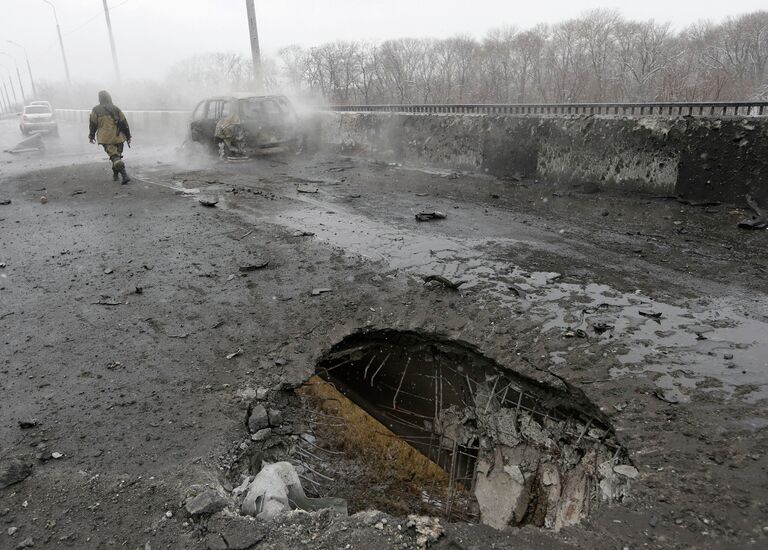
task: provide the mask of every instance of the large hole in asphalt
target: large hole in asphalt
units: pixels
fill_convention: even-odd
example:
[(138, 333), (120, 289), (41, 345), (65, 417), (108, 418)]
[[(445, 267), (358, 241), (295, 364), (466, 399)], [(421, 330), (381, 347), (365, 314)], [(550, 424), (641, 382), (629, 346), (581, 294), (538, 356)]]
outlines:
[(420, 513), (443, 517), (452, 521), (477, 521), (499, 528), (529, 524), (556, 530), (579, 522), (602, 503), (620, 501), (627, 492), (629, 481), (637, 475), (606, 417), (578, 390), (551, 387), (504, 368), (467, 344), (420, 333), (386, 330), (351, 335), (336, 345), (318, 363), (315, 377), (299, 390), (311, 431), (298, 450), (308, 493), (346, 498), (351, 512), (374, 508), (398, 515)]

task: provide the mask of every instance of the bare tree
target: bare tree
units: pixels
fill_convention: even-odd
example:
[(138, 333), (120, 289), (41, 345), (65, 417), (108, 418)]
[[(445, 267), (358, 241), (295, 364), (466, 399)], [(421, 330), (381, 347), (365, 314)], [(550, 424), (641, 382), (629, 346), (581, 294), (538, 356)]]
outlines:
[[(308, 49), (293, 46), (280, 51), (284, 86), (310, 91), (330, 101), (343, 103), (564, 102), (702, 100), (764, 98), (768, 76), (768, 12), (760, 11), (725, 20), (719, 24), (701, 22), (675, 34), (668, 23), (625, 21), (613, 10), (593, 10), (583, 16), (551, 26), (541, 25), (523, 31), (509, 26), (489, 32), (481, 42), (465, 35), (444, 39), (397, 39), (378, 44), (335, 42)], [(216, 58), (218, 69), (201, 80), (237, 80), (241, 68), (238, 59)], [(186, 69), (205, 73), (198, 66)]]

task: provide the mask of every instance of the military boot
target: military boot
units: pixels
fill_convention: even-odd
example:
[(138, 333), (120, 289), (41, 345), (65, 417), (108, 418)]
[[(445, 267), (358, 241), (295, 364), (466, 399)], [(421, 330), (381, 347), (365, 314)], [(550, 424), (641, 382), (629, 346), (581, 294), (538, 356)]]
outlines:
[(113, 181), (117, 182), (120, 178), (120, 172), (116, 170), (113, 170)]
[(120, 173), (122, 177), (122, 184), (126, 184), (130, 182), (131, 180), (126, 171), (125, 167), (123, 167)]

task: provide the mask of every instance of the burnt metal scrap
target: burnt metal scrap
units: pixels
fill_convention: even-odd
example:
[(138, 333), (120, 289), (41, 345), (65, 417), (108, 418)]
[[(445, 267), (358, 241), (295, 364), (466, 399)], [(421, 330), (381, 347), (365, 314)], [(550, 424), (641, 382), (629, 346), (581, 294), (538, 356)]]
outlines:
[(468, 506), (464, 495), (469, 494), (478, 510), (481, 522), (499, 528), (511, 525), (531, 524), (556, 530), (579, 522), (601, 501), (620, 501), (626, 494), (630, 478), (626, 471), (634, 471), (607, 418), (582, 393), (550, 387), (502, 367), (464, 343), (438, 339), (431, 335), (386, 330), (352, 335), (330, 350), (317, 367), (318, 374), (381, 423), (442, 468), (449, 476), (448, 498), (439, 505), (445, 517), (466, 517), (458, 508)]

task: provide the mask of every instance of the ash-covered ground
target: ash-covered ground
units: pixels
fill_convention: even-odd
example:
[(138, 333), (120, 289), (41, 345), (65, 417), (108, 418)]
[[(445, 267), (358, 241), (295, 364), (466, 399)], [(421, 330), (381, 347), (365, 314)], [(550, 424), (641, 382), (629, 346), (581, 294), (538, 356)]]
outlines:
[[(735, 224), (747, 214), (727, 204), (691, 205), (668, 199), (598, 193), (593, 189), (407, 168), (327, 153), (273, 154), (239, 163), (175, 155), (173, 143), (136, 144), (125, 156), (134, 181), (124, 186), (112, 182), (108, 161), (86, 142), (84, 129), (66, 127), (44, 155), (0, 156), (0, 212), (0, 472), (11, 463), (28, 466), (18, 482), (0, 489), (0, 548), (33, 543), (35, 548), (385, 548), (417, 545), (405, 518), (369, 512), (338, 519), (327, 513), (291, 513), (273, 524), (245, 519), (229, 509), (205, 519), (190, 518), (183, 504), (201, 487), (233, 489), (232, 468), (253, 445), (245, 418), (258, 387), (278, 393), (310, 379), (324, 351), (360, 329), (403, 329), (435, 334), (470, 343), (505, 367), (541, 380), (563, 379), (578, 388), (608, 416), (639, 473), (624, 503), (598, 506), (582, 524), (555, 533), (533, 527), (497, 531), (485, 526), (446, 522), (437, 547), (623, 548), (762, 547), (768, 540), (768, 414), (768, 253), (768, 231), (739, 231)], [(14, 121), (2, 121), (1, 150), (17, 142)], [(466, 282), (457, 290), (423, 282), (428, 274)], [(417, 223), (416, 213), (437, 210), (447, 218)], [(200, 196), (219, 199), (212, 209), (199, 204)], [(269, 260), (266, 268), (241, 271)]]

